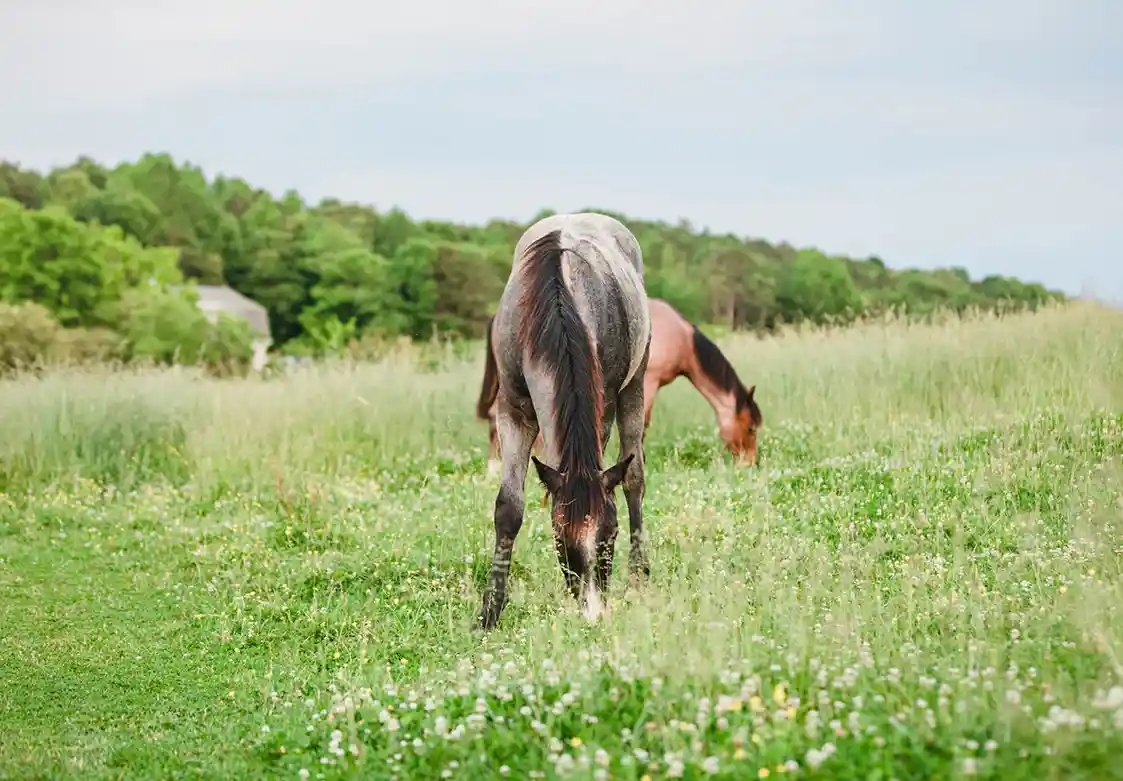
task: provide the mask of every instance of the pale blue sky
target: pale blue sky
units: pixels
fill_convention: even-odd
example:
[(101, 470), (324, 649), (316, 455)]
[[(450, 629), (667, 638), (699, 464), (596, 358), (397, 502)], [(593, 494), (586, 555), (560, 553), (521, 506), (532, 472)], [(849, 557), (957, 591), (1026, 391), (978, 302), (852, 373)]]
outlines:
[(407, 210), (413, 216), (478, 222), (497, 215), (526, 220), (540, 209), (607, 208), (637, 217), (666, 219), (860, 256), (877, 253), (893, 266), (963, 265), (974, 274), (1007, 273), (1067, 290), (1123, 300), (1123, 3), (1107, 0), (955, 0), (927, 4), (873, 0), (699, 0), (536, 0), (413, 0), (406, 4), (369, 0), (196, 0), (190, 3), (90, 0), (44, 0), (0, 7), (0, 155), (42, 169), (85, 154), (111, 163), (156, 149), (279, 192), (292, 186), (312, 200), (328, 195)]

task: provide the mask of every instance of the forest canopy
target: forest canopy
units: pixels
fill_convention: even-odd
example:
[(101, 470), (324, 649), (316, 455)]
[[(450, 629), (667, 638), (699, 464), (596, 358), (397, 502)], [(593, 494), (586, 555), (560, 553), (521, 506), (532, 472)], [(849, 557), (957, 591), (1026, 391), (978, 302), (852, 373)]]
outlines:
[[(150, 154), (111, 169), (85, 157), (42, 174), (11, 162), (0, 162), (0, 338), (15, 346), (17, 334), (46, 327), (53, 335), (17, 349), (21, 360), (63, 340), (70, 350), (127, 359), (141, 356), (160, 361), (247, 360), (252, 336), (240, 321), (207, 322), (194, 306), (190, 282), (229, 286), (267, 308), (274, 348), (292, 354), (325, 354), (362, 338), (480, 337), (505, 284), (515, 242), (529, 223), (551, 212), (544, 210), (525, 223), (495, 219), (481, 226), (413, 219), (396, 207), (386, 211), (329, 198), (312, 205), (291, 190), (279, 198), (243, 180), (221, 175), (208, 179), (199, 167), (177, 162), (168, 154)], [(943, 309), (1034, 307), (1064, 295), (1002, 275), (973, 280), (963, 268), (890, 270), (877, 256), (858, 259), (756, 239), (696, 230), (683, 220), (675, 224), (635, 219), (593, 208), (618, 217), (635, 233), (643, 248), (649, 296), (665, 299), (692, 321), (741, 329), (774, 329), (779, 323), (842, 321), (893, 309), (917, 316)], [(15, 359), (0, 349), (0, 366)]]

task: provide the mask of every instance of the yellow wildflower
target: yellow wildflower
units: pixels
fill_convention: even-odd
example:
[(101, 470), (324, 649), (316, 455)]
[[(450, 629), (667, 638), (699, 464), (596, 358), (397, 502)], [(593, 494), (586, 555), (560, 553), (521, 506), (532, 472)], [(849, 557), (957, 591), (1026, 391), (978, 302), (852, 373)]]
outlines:
[(787, 702), (787, 695), (785, 685), (782, 683), (775, 686), (772, 697), (777, 704), (782, 705)]

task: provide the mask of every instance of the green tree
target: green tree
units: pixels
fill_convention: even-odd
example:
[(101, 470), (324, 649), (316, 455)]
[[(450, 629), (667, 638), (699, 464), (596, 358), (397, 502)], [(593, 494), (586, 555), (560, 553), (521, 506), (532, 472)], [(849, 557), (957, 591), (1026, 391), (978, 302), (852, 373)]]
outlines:
[(303, 308), (299, 316), (299, 322), (305, 331), (311, 332), (316, 329), (316, 325), (330, 320), (341, 323), (354, 322), (359, 330), (363, 330), (378, 318), (390, 304), (387, 300), (386, 289), (387, 260), (362, 248), (353, 248), (327, 254), (317, 258), (318, 280), (311, 289), (311, 303)]
[(30, 209), (39, 209), (46, 203), (45, 192), (46, 188), (41, 175), (35, 172), (22, 169), (19, 165), (5, 161), (0, 161), (0, 198), (13, 200)]
[[(226, 284), (267, 307), (274, 344), (289, 350), (332, 351), (348, 340), (373, 344), (398, 334), (423, 339), (437, 333), (478, 337), (493, 310), (511, 268), (513, 248), (529, 223), (495, 219), (481, 226), (413, 218), (397, 207), (385, 211), (328, 197), (312, 208), (295, 190), (278, 197), (239, 178), (220, 175), (209, 181), (201, 169), (163, 154), (149, 154), (109, 169), (86, 157), (42, 175), (7, 162), (0, 168), (0, 300), (40, 302), (62, 326), (128, 330), (140, 353), (168, 357), (168, 339), (188, 339), (181, 351), (207, 359), (203, 327), (178, 303), (170, 315), (158, 348), (142, 341), (138, 323), (157, 316), (149, 308), (185, 277), (212, 284)], [(856, 259), (754, 238), (695, 229), (687, 219), (670, 222), (635, 219), (598, 209), (628, 224), (642, 246), (648, 295), (667, 300), (693, 322), (722, 322), (733, 328), (772, 328), (779, 321), (841, 322), (865, 312), (878, 312), (893, 307), (918, 316), (939, 309), (1034, 307), (1062, 296), (1039, 285), (995, 275), (974, 282), (963, 269), (891, 269), (878, 257)]]
[(862, 309), (862, 298), (844, 262), (837, 258), (829, 257), (815, 250), (805, 250), (797, 253), (782, 275), (776, 297), (779, 313), (788, 321), (808, 320), (821, 323), (829, 319), (860, 313)]
[(145, 248), (115, 227), (103, 228), (82, 224), (59, 210), (26, 210), (11, 201), (0, 201), (0, 300), (11, 302), (34, 301), (47, 307), (64, 326), (115, 326), (118, 315), (118, 306), (126, 289), (152, 283), (168, 284), (179, 281), (175, 250), (167, 248)]

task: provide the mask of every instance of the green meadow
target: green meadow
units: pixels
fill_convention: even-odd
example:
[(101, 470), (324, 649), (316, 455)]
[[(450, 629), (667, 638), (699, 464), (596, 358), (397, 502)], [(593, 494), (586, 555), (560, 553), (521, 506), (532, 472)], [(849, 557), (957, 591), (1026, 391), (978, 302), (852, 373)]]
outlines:
[(849, 327), (717, 339), (764, 410), (760, 469), (736, 468), (721, 446), (711, 410), (685, 379), (663, 389), (647, 437), (647, 526), (653, 576), (642, 589), (626, 590), (627, 533), (618, 536), (610, 618), (588, 625), (564, 590), (539, 485), (529, 476), (527, 518), (515, 547), (510, 601), (495, 632), (481, 635), (475, 625), (490, 561), (496, 478), (486, 475), (487, 427), (472, 416), (482, 371), (481, 345), (404, 347), (378, 363), (321, 365), (267, 378), (213, 380), (189, 370), (59, 371), (0, 382), (0, 779), (345, 778), (800, 779), (1123, 779), (1123, 312), (1076, 302), (1016, 316), (981, 315), (919, 323), (885, 319)]

